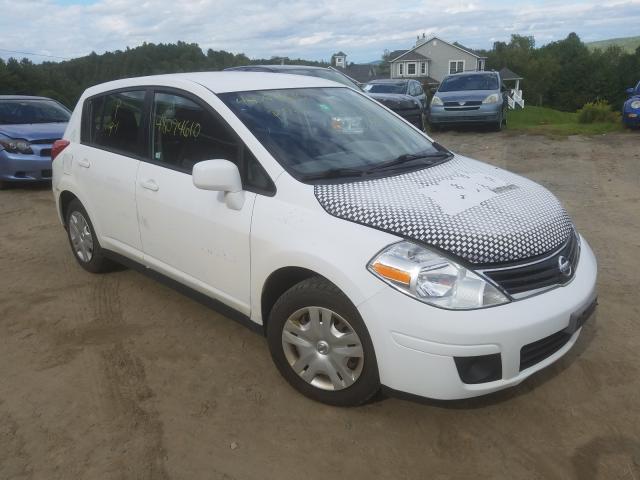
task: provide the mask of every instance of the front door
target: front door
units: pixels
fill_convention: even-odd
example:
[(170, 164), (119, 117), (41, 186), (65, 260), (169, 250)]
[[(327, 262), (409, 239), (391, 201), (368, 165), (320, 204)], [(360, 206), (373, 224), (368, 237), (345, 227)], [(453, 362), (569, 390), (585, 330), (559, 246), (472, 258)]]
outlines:
[(229, 208), (225, 202), (223, 192), (200, 190), (193, 185), (191, 173), (194, 164), (202, 160), (225, 159), (237, 163), (242, 146), (223, 121), (211, 112), (209, 107), (188, 95), (157, 91), (154, 95), (151, 114), (152, 130), (151, 160), (140, 164), (136, 184), (139, 221), (145, 264), (248, 315), (250, 311), (250, 221), (256, 193), (245, 192), (244, 205), (238, 210)]

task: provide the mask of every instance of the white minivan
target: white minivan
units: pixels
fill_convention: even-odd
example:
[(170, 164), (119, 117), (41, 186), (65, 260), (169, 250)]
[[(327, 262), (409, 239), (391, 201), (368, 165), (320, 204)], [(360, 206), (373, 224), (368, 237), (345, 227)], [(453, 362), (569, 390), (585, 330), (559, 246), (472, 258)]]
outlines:
[(449, 151), (376, 101), (349, 87), (318, 78), (269, 73), (221, 72), (166, 75), (119, 80), (89, 88), (80, 98), (64, 136), (53, 148), (53, 190), (59, 215), (78, 263), (89, 272), (105, 272), (116, 262), (139, 267), (214, 303), (229, 315), (265, 332), (275, 365), (292, 386), (313, 399), (336, 405), (363, 404), (383, 386), (387, 391), (437, 399), (467, 398), (515, 385), (563, 356), (576, 342), (583, 324), (595, 308), (597, 267), (594, 254), (554, 195), (539, 185), (517, 175)]

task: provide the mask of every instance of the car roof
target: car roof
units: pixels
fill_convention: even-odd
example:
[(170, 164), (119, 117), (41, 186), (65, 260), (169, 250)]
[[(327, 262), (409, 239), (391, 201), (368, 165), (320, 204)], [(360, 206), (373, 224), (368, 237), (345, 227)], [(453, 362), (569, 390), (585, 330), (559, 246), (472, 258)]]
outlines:
[(470, 75), (492, 75), (499, 76), (498, 72), (492, 71), (464, 71), (466, 72), (461, 72), (453, 74), (449, 74), (446, 76), (451, 76), (451, 77), (455, 76)]
[(0, 100), (53, 100), (53, 99), (46, 97), (39, 96), (19, 95), (0, 95)]
[(393, 84), (407, 83), (413, 79), (375, 79), (377, 80), (372, 80), (366, 83), (373, 84), (382, 84), (386, 83)]
[(342, 84), (316, 77), (266, 72), (236, 71), (224, 71), (220, 72), (201, 72), (170, 74), (139, 77), (117, 80), (90, 87), (85, 93), (87, 97), (105, 91), (131, 87), (172, 85), (176, 82), (180, 82), (186, 87), (189, 83), (203, 86), (214, 93), (220, 93), (246, 91), (303, 88), (338, 87), (348, 88)]
[(303, 65), (295, 65), (287, 64), (289, 65), (272, 64), (266, 65), (263, 64), (259, 65), (249, 65), (233, 67), (226, 68), (224, 71), (251, 71), (251, 69), (259, 68), (267, 70), (279, 71), (294, 70), (308, 69), (309, 70), (328, 70), (328, 67), (324, 67)]

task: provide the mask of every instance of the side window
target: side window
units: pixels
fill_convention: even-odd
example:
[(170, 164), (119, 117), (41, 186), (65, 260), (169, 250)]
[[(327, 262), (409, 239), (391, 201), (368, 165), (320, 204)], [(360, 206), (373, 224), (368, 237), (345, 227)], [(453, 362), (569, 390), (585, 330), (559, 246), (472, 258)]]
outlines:
[(82, 138), (83, 143), (136, 156), (143, 154), (143, 130), (142, 126), (145, 91), (138, 91), (116, 92), (92, 98), (85, 103), (86, 115), (83, 125)]
[(154, 93), (152, 123), (153, 127), (152, 150), (152, 159), (156, 162), (186, 173), (191, 174), (194, 165), (200, 161), (216, 159), (226, 159), (238, 165), (245, 188), (254, 189), (262, 192), (273, 189), (272, 182), (258, 161), (224, 122), (199, 104), (183, 96), (169, 93)]
[(423, 94), (425, 92), (420, 84), (416, 84), (416, 95), (419, 96)]

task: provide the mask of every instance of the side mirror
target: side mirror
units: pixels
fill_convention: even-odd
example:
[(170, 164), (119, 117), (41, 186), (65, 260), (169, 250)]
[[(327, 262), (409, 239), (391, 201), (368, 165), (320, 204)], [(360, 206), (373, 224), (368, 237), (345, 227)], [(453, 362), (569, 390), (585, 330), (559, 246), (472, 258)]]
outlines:
[(240, 174), (237, 166), (228, 160), (217, 159), (199, 162), (193, 166), (192, 178), (194, 186), (199, 189), (223, 192), (225, 201), (228, 207), (239, 211), (244, 203), (244, 194)]
[(626, 94), (630, 96), (634, 94), (635, 93), (635, 89), (632, 87), (625, 89)]

